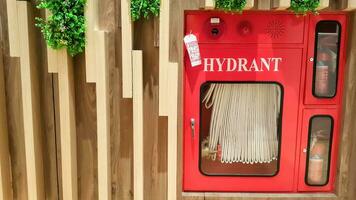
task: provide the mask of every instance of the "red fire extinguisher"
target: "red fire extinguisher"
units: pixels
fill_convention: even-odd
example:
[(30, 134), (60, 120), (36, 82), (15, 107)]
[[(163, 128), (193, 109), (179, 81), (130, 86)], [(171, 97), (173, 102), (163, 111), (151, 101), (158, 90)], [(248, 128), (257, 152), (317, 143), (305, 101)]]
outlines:
[(324, 52), (322, 51), (318, 53), (317, 58), (315, 81), (315, 94), (318, 96), (327, 96), (329, 92), (329, 79), (330, 77), (329, 68), (331, 57), (327, 52)]

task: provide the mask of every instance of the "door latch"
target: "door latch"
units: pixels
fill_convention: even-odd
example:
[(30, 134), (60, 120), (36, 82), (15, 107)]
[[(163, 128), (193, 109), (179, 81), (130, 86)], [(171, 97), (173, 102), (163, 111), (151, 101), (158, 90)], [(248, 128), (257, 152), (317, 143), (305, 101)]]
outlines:
[(193, 139), (195, 135), (195, 119), (193, 118), (190, 119), (191, 133)]

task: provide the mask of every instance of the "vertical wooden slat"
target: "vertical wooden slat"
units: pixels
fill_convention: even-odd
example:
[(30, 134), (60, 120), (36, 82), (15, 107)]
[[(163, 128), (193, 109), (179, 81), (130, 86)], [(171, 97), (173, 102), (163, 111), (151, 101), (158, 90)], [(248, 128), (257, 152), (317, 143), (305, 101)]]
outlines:
[(168, 167), (167, 165), (168, 170), (167, 174), (168, 178), (168, 195), (167, 199), (177, 199), (177, 143), (178, 139), (177, 135), (178, 133), (177, 129), (178, 105), (178, 63), (171, 63), (168, 68), (168, 74), (170, 92), (169, 99), (169, 104), (170, 105), (168, 112), (168, 157), (167, 161)]
[(271, 4), (272, 6), (271, 0), (257, 0), (257, 8), (260, 10), (268, 10), (271, 8)]
[(133, 143), (134, 151), (133, 149), (134, 165), (134, 200), (143, 200), (143, 147), (143, 88), (143, 72), (142, 65), (143, 67), (142, 61), (143, 57), (142, 56), (142, 51), (136, 50), (132, 51), (133, 81)]
[(17, 4), (15, 0), (6, 0), (7, 9), (8, 29), (9, 44), (10, 52), (10, 56), (15, 57), (19, 57), (20, 55), (19, 33), (18, 21)]
[(59, 60), (57, 59), (61, 59), (58, 56), (58, 55), (57, 51), (52, 49), (49, 47), (47, 47), (47, 56), (48, 68), (48, 72), (51, 73), (58, 73), (58, 64)]
[(0, 45), (0, 112), (0, 167), (0, 200), (12, 200), (13, 198), (12, 194), (11, 181), (11, 173), (9, 145), (8, 137), (7, 114), (5, 99), (6, 99), (5, 94), (4, 70), (4, 67), (2, 47)]
[(329, 7), (329, 0), (320, 0), (320, 4), (318, 8), (317, 9), (319, 10), (324, 9)]
[(77, 172), (77, 155), (76, 148), (77, 150), (76, 135), (75, 102), (74, 82), (73, 71), (73, 65), (72, 60), (67, 53), (68, 52), (64, 49), (57, 52), (52, 52), (57, 59), (57, 64), (56, 68), (58, 69), (58, 77), (59, 105), (60, 127), (61, 155), (62, 182), (63, 198), (66, 199), (78, 199)]
[(26, 156), (26, 167), (27, 175), (28, 197), (29, 200), (39, 200), (44, 199), (43, 167), (41, 144), (41, 128), (40, 121), (41, 117), (39, 116), (40, 112), (40, 107), (39, 96), (37, 92), (39, 84), (36, 75), (37, 65), (34, 58), (34, 47), (31, 43), (30, 38), (33, 39), (33, 24), (28, 21), (33, 19), (29, 14), (31, 7), (30, 3), (25, 1), (17, 1), (19, 29), (19, 43), (21, 44), (20, 53), (20, 65), (22, 100), (23, 119)]
[(97, 108), (97, 131), (98, 153), (98, 194), (100, 200), (106, 200), (111, 199), (111, 181), (110, 174), (111, 176), (110, 157), (110, 127), (109, 120), (110, 116), (109, 107), (109, 74), (107, 62), (106, 45), (107, 44), (106, 37), (106, 33), (101, 31), (96, 32), (97, 36), (95, 42), (96, 42), (97, 56), (96, 60), (97, 74), (96, 86)]
[(163, 0), (161, 1), (160, 14), (160, 23), (159, 27), (160, 31), (159, 37), (160, 35), (159, 46), (159, 115), (163, 116), (167, 116), (168, 103), (167, 99), (168, 97), (169, 89), (167, 83), (168, 79), (167, 75), (168, 75), (167, 69), (169, 64), (169, 1), (167, 0)]
[[(58, 73), (58, 91), (60, 124), (59, 125), (60, 129), (61, 153), (62, 186), (62, 195), (64, 199), (78, 199), (77, 172), (77, 154), (76, 150), (77, 148), (76, 141), (75, 96), (74, 88), (73, 65), (72, 58), (68, 54), (66, 49), (58, 50), (54, 50), (47, 46), (47, 57), (48, 73)], [(50, 13), (46, 11), (46, 17), (48, 17)]]
[(86, 62), (86, 76), (87, 82), (92, 83), (96, 82), (96, 54), (97, 52), (95, 46), (95, 42), (96, 36), (95, 31), (98, 17), (97, 8), (98, 5), (96, 0), (88, 0), (87, 3), (85, 11), (85, 16), (87, 20), (87, 24), (86, 41), (87, 41), (85, 50), (86, 58), (85, 56)]
[(256, 1), (252, 0), (246, 0), (246, 4), (244, 10), (245, 8), (245, 10), (254, 8), (254, 2)]
[(205, 0), (205, 3), (204, 8), (207, 9), (214, 9), (215, 7), (215, 0)]
[(344, 7), (345, 10), (355, 10), (356, 8), (356, 0), (346, 0)]
[[(133, 32), (132, 30), (133, 28), (130, 15), (130, 0), (121, 0), (121, 25), (122, 39), (121, 43), (122, 45), (122, 92), (123, 98), (132, 98), (132, 83), (133, 85), (132, 76), (132, 54), (131, 56), (133, 41), (132, 42), (133, 35), (132, 37)], [(161, 2), (162, 4), (165, 2)]]
[[(111, 170), (110, 165), (110, 133), (109, 114), (110, 116), (109, 107), (109, 89), (108, 85), (109, 79), (109, 73), (107, 63), (107, 59), (106, 51), (107, 53), (105, 32), (100, 30), (99, 29), (99, 0), (89, 0), (87, 3), (86, 15), (88, 19), (87, 36), (86, 59), (87, 81), (88, 82), (96, 83), (97, 114), (97, 138), (98, 142), (97, 146), (98, 154), (98, 198), (101, 200), (111, 199), (111, 179), (110, 174)], [(130, 56), (128, 60), (132, 60)]]
[(283, 10), (289, 8), (290, 6), (290, 4), (291, 0), (272, 0), (271, 3), (271, 8), (279, 10)]
[[(159, 116), (168, 116), (168, 143), (167, 176), (167, 199), (177, 199), (177, 115), (178, 81), (178, 64), (169, 62), (169, 58), (170, 40), (169, 36), (170, 18), (170, 7), (169, 2), (169, 0), (161, 1), (160, 26), (160, 35), (159, 58)], [(206, 5), (213, 2), (205, 1)]]
[(343, 108), (342, 128), (342, 132), (340, 140), (339, 155), (339, 169), (338, 182), (336, 187), (338, 196), (350, 200), (354, 199), (356, 195), (356, 174), (355, 170), (356, 164), (356, 145), (355, 147), (356, 137), (355, 133), (356, 131), (356, 125), (355, 121), (356, 117), (356, 70), (355, 65), (356, 67), (356, 17), (355, 13), (350, 15), (348, 33), (348, 42), (347, 44), (348, 50), (346, 54), (345, 80)]
[[(53, 48), (47, 47), (47, 64), (48, 72), (51, 73), (58, 73), (58, 64), (59, 60), (58, 55), (58, 51), (51, 49)], [(50, 12), (46, 10), (45, 14), (47, 19), (50, 14)]]

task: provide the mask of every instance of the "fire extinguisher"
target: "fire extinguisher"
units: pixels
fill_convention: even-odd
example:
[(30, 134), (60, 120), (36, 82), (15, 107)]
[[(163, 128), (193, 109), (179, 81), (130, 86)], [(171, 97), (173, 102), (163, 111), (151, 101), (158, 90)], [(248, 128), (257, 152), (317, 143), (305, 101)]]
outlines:
[(315, 94), (318, 96), (326, 96), (329, 94), (329, 90), (330, 84), (329, 86), (330, 74), (330, 66), (329, 68), (331, 58), (329, 54), (327, 52), (323, 51), (322, 51), (318, 53), (317, 58), (315, 81)]

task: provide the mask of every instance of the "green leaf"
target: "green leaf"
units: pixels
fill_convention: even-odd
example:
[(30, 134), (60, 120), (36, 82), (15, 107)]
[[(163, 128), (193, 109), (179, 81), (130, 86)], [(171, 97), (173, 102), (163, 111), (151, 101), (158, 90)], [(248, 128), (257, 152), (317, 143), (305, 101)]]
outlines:
[(73, 56), (84, 51), (85, 45), (86, 44), (85, 37), (85, 22), (84, 11), (86, 0), (38, 0), (37, 8), (42, 9), (47, 9), (52, 15), (47, 18), (47, 20), (39, 18), (36, 18), (36, 26), (40, 28), (43, 35), (47, 43), (51, 48), (56, 49), (67, 48), (69, 54)]
[(132, 21), (135, 21), (140, 19), (141, 18), (148, 18), (151, 16), (158, 16), (160, 11), (160, 1), (158, 0), (131, 0), (130, 11), (131, 9), (131, 17)]
[(305, 13), (310, 12), (317, 13), (316, 9), (317, 9), (320, 4), (320, 1), (318, 0), (291, 0), (291, 8), (295, 13), (300, 14), (307, 14)]
[(221, 9), (227, 11), (236, 11), (241, 12), (244, 8), (246, 5), (246, 0), (215, 0), (215, 6), (217, 9)]

